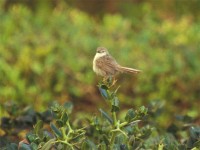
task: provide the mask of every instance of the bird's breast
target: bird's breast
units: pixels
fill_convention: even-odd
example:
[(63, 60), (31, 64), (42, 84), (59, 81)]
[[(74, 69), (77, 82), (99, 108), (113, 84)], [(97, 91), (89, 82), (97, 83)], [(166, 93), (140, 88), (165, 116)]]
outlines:
[(93, 71), (97, 74), (103, 76), (104, 76), (104, 74), (103, 70), (100, 69), (96, 63), (98, 62), (95, 60), (102, 59), (100, 58), (104, 56), (107, 54), (101, 53), (96, 53), (96, 54), (93, 60)]

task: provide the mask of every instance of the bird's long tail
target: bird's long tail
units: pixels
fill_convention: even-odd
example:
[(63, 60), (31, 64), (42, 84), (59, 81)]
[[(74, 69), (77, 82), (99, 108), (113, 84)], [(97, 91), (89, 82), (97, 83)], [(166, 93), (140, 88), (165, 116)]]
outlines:
[(132, 73), (136, 74), (141, 72), (141, 70), (139, 70), (131, 68), (119, 66), (119, 71), (122, 72), (128, 73)]

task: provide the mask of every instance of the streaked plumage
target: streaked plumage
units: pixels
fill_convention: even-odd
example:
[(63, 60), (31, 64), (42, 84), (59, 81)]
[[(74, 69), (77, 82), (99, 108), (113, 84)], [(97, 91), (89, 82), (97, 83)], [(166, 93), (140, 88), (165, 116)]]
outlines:
[(110, 55), (106, 48), (102, 47), (98, 47), (96, 51), (96, 54), (93, 61), (93, 69), (96, 74), (101, 76), (106, 77), (114, 76), (118, 73), (124, 73), (122, 72), (129, 73), (138, 73), (141, 71), (139, 70), (126, 67), (124, 67), (118, 64), (114, 58)]

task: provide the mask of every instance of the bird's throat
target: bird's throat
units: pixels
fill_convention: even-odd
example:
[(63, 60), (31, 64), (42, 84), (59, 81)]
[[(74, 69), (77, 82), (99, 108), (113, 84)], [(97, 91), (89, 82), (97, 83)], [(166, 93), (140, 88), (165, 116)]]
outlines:
[(94, 60), (95, 60), (108, 54), (105, 52), (103, 53), (96, 53), (95, 58), (94, 56)]
[(94, 72), (95, 72), (100, 75), (102, 74), (101, 70), (97, 67), (96, 60), (101, 59), (101, 57), (105, 57), (103, 56), (107, 55), (107, 53), (96, 53), (96, 54), (93, 60), (93, 68)]

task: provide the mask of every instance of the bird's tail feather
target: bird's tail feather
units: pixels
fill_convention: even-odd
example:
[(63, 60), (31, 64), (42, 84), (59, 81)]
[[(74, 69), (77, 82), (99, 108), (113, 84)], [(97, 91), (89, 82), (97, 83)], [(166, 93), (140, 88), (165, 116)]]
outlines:
[(132, 73), (136, 74), (141, 72), (141, 70), (139, 70), (131, 68), (119, 66), (119, 71), (128, 73)]

